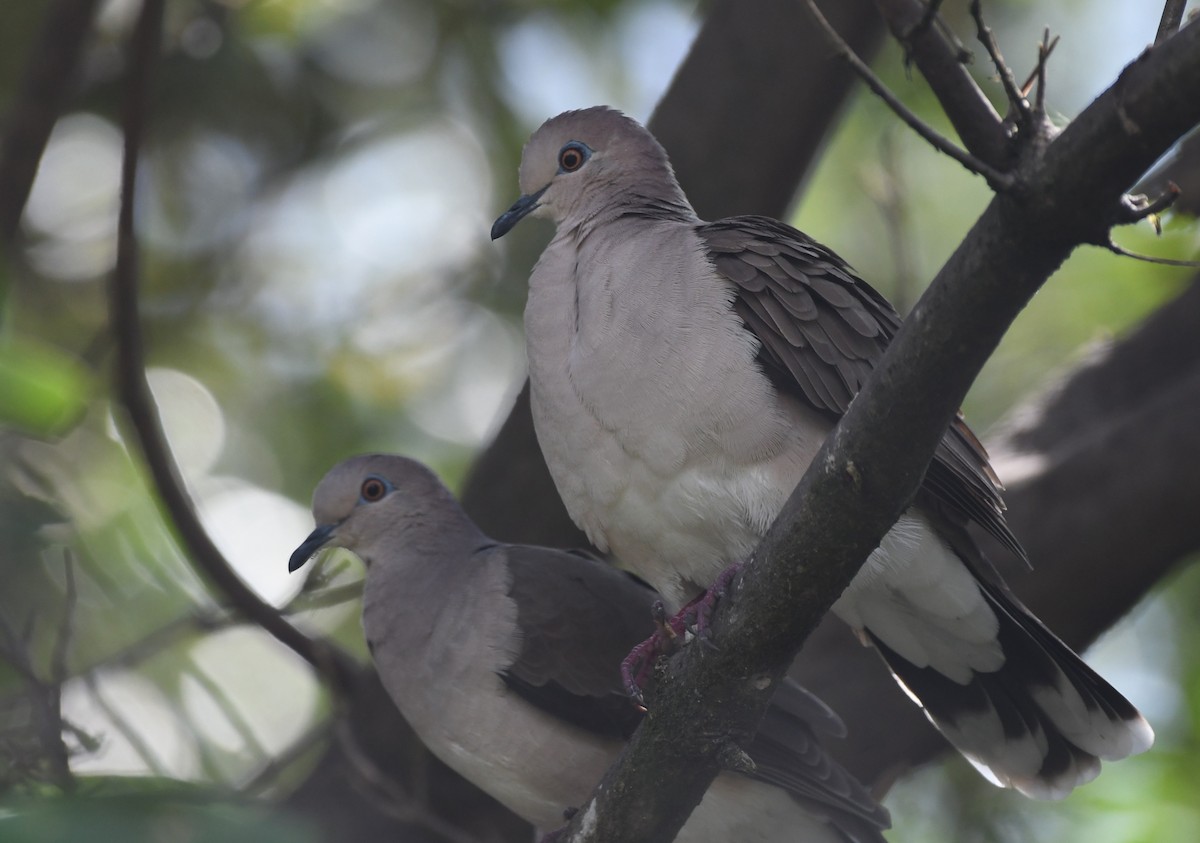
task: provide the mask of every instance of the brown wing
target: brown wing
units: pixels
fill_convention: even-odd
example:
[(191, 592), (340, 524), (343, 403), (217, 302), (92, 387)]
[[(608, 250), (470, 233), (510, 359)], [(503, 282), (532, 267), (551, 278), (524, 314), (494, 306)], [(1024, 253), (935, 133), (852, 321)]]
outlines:
[[(740, 216), (700, 225), (697, 230), (716, 269), (735, 285), (734, 310), (760, 342), (759, 362), (778, 390), (803, 401), (834, 419), (841, 417), (898, 330), (902, 320), (883, 296), (858, 277), (839, 256), (790, 226), (766, 217)], [(1027, 561), (1026, 554), (1004, 520), (1000, 486), (982, 445), (959, 415), (942, 438), (919, 492), (922, 504), (941, 515), (959, 521), (975, 521), (1021, 559)]]
[(509, 593), (516, 604), (522, 644), (516, 660), (501, 673), (506, 684), (527, 701), (561, 719), (592, 732), (616, 738), (628, 738), (643, 717), (623, 688), (619, 666), (630, 650), (653, 633), (651, 606), (657, 595), (642, 583), (603, 562), (572, 553), (533, 546), (510, 546), (506, 548), (511, 578)]

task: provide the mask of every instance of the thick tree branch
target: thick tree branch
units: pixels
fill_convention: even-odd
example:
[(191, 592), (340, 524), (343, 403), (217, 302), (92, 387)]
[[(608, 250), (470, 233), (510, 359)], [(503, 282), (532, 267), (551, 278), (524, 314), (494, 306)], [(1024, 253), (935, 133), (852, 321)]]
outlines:
[(1182, 21), (1184, 11), (1188, 0), (1166, 0), (1154, 43), (1157, 45), (1177, 31)]
[(687, 648), (671, 663), (641, 729), (569, 827), (568, 839), (671, 841), (717, 772), (722, 747), (750, 735), (792, 656), (914, 494), (937, 443), (977, 373), (1023, 306), (1077, 245), (1096, 242), (1119, 217), (1124, 190), (1200, 118), (1200, 25), (1191, 25), (1129, 65), (1114, 84), (1053, 141), (1031, 146), (1017, 171), (1022, 189), (996, 197), (940, 272), (798, 486), (733, 589), (733, 599), (718, 610), (714, 628), (721, 649)]

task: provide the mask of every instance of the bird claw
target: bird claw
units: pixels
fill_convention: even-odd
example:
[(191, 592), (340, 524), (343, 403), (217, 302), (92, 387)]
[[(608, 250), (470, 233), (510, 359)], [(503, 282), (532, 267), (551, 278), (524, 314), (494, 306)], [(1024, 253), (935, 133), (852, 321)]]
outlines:
[(738, 562), (731, 565), (722, 571), (707, 591), (689, 605), (695, 612), (695, 634), (697, 638), (713, 649), (718, 649), (712, 641), (711, 622), (717, 603), (727, 595), (729, 587), (736, 576), (744, 568), (745, 562)]
[(739, 561), (722, 571), (709, 589), (688, 603), (673, 616), (667, 617), (663, 602), (656, 599), (651, 610), (656, 629), (653, 635), (633, 648), (621, 664), (621, 675), (626, 692), (644, 709), (645, 705), (642, 688), (649, 679), (655, 662), (659, 656), (672, 654), (678, 649), (687, 633), (689, 624), (694, 625), (696, 636), (707, 650), (715, 651), (719, 649), (712, 639), (711, 626), (712, 615), (719, 600), (726, 596), (730, 584), (745, 564)]
[(686, 633), (685, 617), (687, 608), (672, 617), (667, 617), (665, 607), (661, 600), (655, 600), (651, 610), (656, 629), (650, 637), (633, 648), (621, 664), (621, 675), (626, 692), (635, 700), (638, 705), (644, 707), (644, 699), (642, 688), (649, 679), (655, 662), (659, 656), (672, 654), (677, 649)]

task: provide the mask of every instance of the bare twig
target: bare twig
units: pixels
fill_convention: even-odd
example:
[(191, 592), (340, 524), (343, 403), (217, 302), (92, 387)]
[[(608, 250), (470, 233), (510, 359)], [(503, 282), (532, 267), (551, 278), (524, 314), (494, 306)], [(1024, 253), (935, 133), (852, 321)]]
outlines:
[(304, 591), (286, 607), (282, 610), (285, 615), (292, 615), (330, 607), (361, 598), (364, 586), (364, 581), (360, 579), (343, 585), (326, 587), (311, 591)]
[(916, 282), (909, 242), (909, 222), (905, 188), (902, 182), (902, 171), (899, 165), (895, 131), (889, 130), (881, 137), (879, 164), (884, 174), (883, 179), (885, 183), (876, 199), (885, 223), (892, 257), (893, 275), (893, 304), (901, 314), (907, 313), (915, 299)]
[(301, 738), (294, 742), (285, 750), (267, 758), (264, 764), (248, 779), (237, 786), (237, 791), (244, 796), (258, 796), (273, 784), (278, 777), (286, 772), (288, 768), (316, 746), (328, 739), (332, 732), (334, 722), (332, 718), (324, 718), (313, 728), (307, 731)]
[(893, 32), (898, 41), (905, 47), (905, 62), (907, 67), (913, 57), (909, 48), (912, 42), (936, 29), (940, 35), (952, 45), (955, 59), (960, 65), (972, 62), (972, 56), (970, 52), (940, 16), (940, 9), (944, 0), (930, 0), (926, 3), (916, 2), (924, 7), (919, 19), (901, 32)]
[[(222, 712), (229, 723), (244, 743), (245, 749), (259, 757), (268, 757), (269, 753), (255, 734), (253, 728), (230, 698), (226, 689), (217, 682), (193, 659), (189, 659), (189, 665), (183, 668), (182, 672), (196, 682), (210, 697), (214, 703)], [(193, 722), (188, 726), (195, 726)], [(198, 731), (192, 727), (193, 732)]]
[(62, 738), (64, 723), (61, 712), (62, 687), (67, 675), (67, 655), (72, 641), (77, 597), (74, 558), (68, 550), (64, 557), (64, 596), (62, 614), (50, 662), (50, 680), (46, 687), (47, 705), (52, 715), (53, 722), (48, 731), (53, 730), (55, 737), (50, 746), (55, 778), (61, 787), (68, 792), (74, 789), (75, 781), (70, 769), (69, 754)]
[(83, 681), (97, 707), (101, 710), (146, 766), (155, 776), (164, 777), (169, 775), (169, 768), (137, 730), (105, 697), (101, 692), (97, 678), (94, 674), (89, 674), (84, 677)]
[(57, 0), (46, 12), (41, 30), (31, 47), (20, 89), (5, 122), (6, 129), (0, 147), (0, 245), (11, 243), (14, 239), (44, 149), (73, 79), (98, 0)]
[(971, 0), (970, 11), (976, 23), (978, 38), (985, 48), (996, 70), (1011, 107), (1016, 111), (1018, 125), (1023, 127), (1031, 125), (1033, 116), (1030, 105), (1017, 86), (1011, 70), (1004, 59), (992, 31), (986, 24), (983, 17), (980, 0)]
[(1179, 267), (1200, 268), (1200, 261), (1165, 258), (1140, 254), (1128, 250), (1109, 239), (1104, 248), (1117, 255), (1133, 259), (1142, 262), (1153, 264)]
[(238, 611), (268, 631), (316, 668), (340, 693), (349, 687), (349, 678), (357, 668), (351, 658), (328, 642), (312, 640), (286, 621), (280, 613), (260, 599), (237, 575), (200, 523), (164, 437), (158, 413), (146, 381), (141, 332), (138, 316), (138, 248), (134, 225), (134, 198), (139, 149), (145, 125), (150, 71), (158, 48), (164, 0), (145, 0), (130, 44), (129, 61), (130, 75), (123, 119), (125, 132), (116, 266), (111, 283), (111, 321), (117, 349), (117, 388), (143, 456), (159, 494), (194, 562)]
[(1154, 44), (1157, 45), (1174, 34), (1179, 29), (1188, 0), (1166, 0), (1158, 29), (1156, 33)]
[(60, 685), (65, 681), (68, 674), (66, 660), (73, 634), (74, 612), (76, 607), (77, 595), (73, 556), (68, 549), (64, 557), (64, 599), (63, 612), (51, 660), (51, 680)]
[(955, 145), (924, 122), (899, 101), (882, 82), (839, 36), (819, 10), (813, 0), (806, 0), (806, 5), (815, 20), (838, 52), (873, 91), (908, 125), (935, 148), (957, 161), (970, 171), (984, 177), (994, 191), (1003, 192), (1012, 186), (1011, 176), (998, 170)]
[[(229, 608), (220, 607), (209, 611), (194, 612), (175, 619), (143, 635), (130, 644), (94, 664), (63, 675), (60, 681), (86, 676), (101, 670), (132, 666), (154, 656), (160, 651), (177, 643), (190, 635), (217, 631), (247, 622), (241, 613)], [(286, 617), (340, 604), (361, 597), (362, 581), (357, 581), (344, 585), (307, 593), (280, 611)], [(14, 697), (0, 697), (0, 708), (13, 704)]]
[(1043, 39), (1039, 46), (1038, 60), (1035, 69), (1037, 84), (1035, 111), (1038, 115), (1045, 115), (1046, 67), (1049, 58), (1059, 41), (1059, 36), (1055, 36), (1051, 41), (1049, 28), (1044, 28)]
[(1008, 135), (1000, 117), (974, 78), (964, 65), (963, 55), (970, 56), (956, 39), (941, 29), (921, 25), (929, 10), (918, 0), (874, 0), (892, 33), (904, 47), (906, 59), (914, 60), (967, 150), (997, 169), (1007, 169), (1011, 155)]
[(1045, 28), (1043, 40), (1039, 46), (1039, 59), (1033, 70), (1029, 74), (1021, 88), (1021, 95), (1027, 98), (1035, 83), (1039, 84), (1039, 89), (1037, 110), (1044, 113), (1044, 102), (1045, 72), (1045, 66), (1047, 61), (1060, 41), (1060, 36), (1055, 36), (1047, 42), (1049, 35), (1049, 29)]

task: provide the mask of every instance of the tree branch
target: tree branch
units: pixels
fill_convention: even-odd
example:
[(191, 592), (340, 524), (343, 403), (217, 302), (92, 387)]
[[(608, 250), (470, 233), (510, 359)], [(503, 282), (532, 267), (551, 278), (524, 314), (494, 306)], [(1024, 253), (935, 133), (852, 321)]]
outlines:
[(1184, 11), (1188, 0), (1166, 0), (1154, 42), (1156, 46), (1178, 30), (1182, 20)]
[(937, 27), (924, 24), (926, 8), (919, 0), (876, 0), (876, 5), (893, 35), (904, 47), (907, 55), (913, 59), (969, 152), (1001, 172), (1010, 166), (1013, 150), (1001, 119), (962, 61), (959, 53)]
[(6, 130), (0, 146), (0, 245), (13, 242), (44, 149), (73, 79), (98, 0), (58, 0), (47, 11), (38, 37), (31, 47), (22, 84), (6, 121)]
[[(1006, 484), (1007, 519), (1035, 563), (1031, 574), (981, 532), (975, 536), (1020, 598), (1068, 644), (1080, 651), (1127, 611), (1181, 559), (1200, 548), (1200, 521), (1189, 515), (1200, 496), (1200, 475), (1178, 467), (1200, 464), (1200, 437), (1195, 436), (1200, 408), (1200, 344), (1195, 343), (1195, 326), (1200, 323), (1200, 278), (1177, 299), (1155, 313), (1129, 337), (1098, 352), (1044, 394), (1016, 409), (988, 445), (994, 467)], [(842, 622), (828, 617), (810, 638), (790, 675), (823, 698), (847, 722), (848, 737), (827, 747), (841, 763), (878, 792), (906, 770), (949, 748), (881, 666), (878, 655), (861, 645)]]
[(752, 734), (774, 687), (795, 652), (913, 496), (940, 437), (972, 381), (1012, 321), (1036, 291), (1078, 245), (1095, 242), (1119, 217), (1124, 190), (1200, 118), (1200, 25), (1190, 25), (1128, 66), (1114, 84), (1052, 141), (1032, 145), (1017, 172), (1022, 189), (997, 196), (938, 275), (826, 443), (732, 589), (733, 599), (719, 606), (714, 629), (720, 649), (687, 648), (671, 662), (642, 727), (569, 826), (568, 839), (670, 841), (717, 773), (720, 746)]
[(986, 162), (960, 149), (922, 120), (902, 103), (841, 38), (821, 13), (814, 2), (807, 0), (806, 5), (817, 22), (840, 55), (846, 60), (857, 75), (865, 82), (872, 92), (879, 96), (900, 119), (935, 149), (949, 156), (971, 172), (984, 177), (992, 189), (998, 192), (1008, 189), (1011, 185), (1011, 176), (992, 167)]
[(244, 584), (213, 542), (196, 515), (162, 431), (161, 424), (146, 378), (138, 306), (138, 249), (134, 223), (134, 196), (139, 149), (145, 125), (150, 72), (158, 49), (164, 0), (145, 0), (129, 47), (129, 77), (123, 117), (125, 136), (122, 169), (117, 258), (110, 291), (110, 316), (117, 352), (116, 386), (144, 459), (164, 505), (193, 561), (234, 608), (310, 663), (339, 692), (349, 687), (349, 678), (359, 670), (354, 660), (328, 642), (311, 639), (292, 625)]

